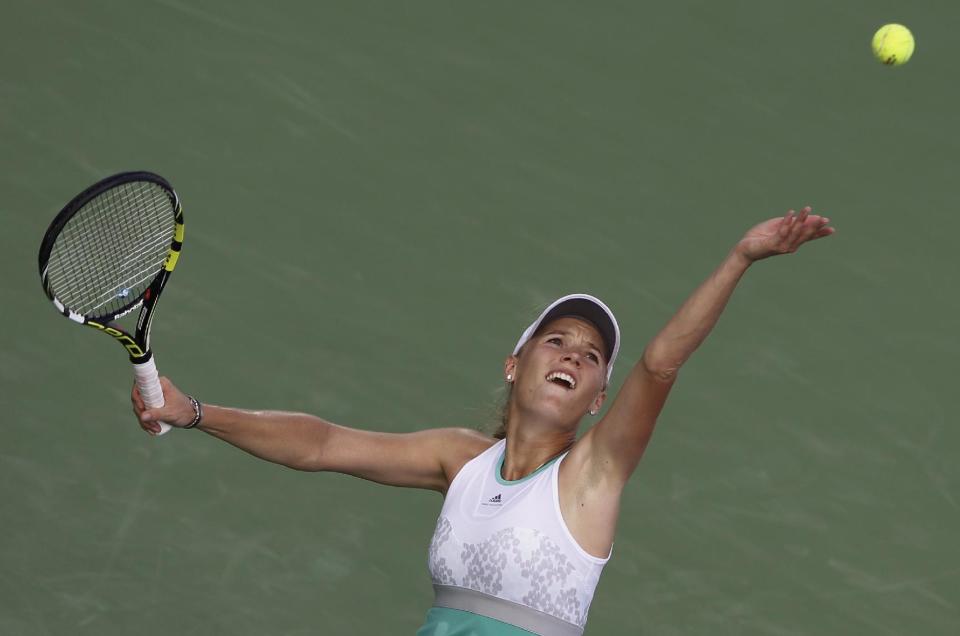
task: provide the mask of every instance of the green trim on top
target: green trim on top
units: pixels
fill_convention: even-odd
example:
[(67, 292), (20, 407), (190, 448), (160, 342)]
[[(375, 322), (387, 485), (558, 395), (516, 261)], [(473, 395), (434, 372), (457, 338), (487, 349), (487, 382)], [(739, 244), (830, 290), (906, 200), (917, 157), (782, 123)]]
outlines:
[(498, 482), (502, 485), (506, 485), (510, 486), (519, 484), (530, 479), (546, 469), (556, 461), (563, 453), (559, 454), (546, 462), (528, 475), (517, 480), (505, 480), (502, 476), (502, 468), (505, 457), (505, 447), (501, 453), (495, 468), (495, 476)]

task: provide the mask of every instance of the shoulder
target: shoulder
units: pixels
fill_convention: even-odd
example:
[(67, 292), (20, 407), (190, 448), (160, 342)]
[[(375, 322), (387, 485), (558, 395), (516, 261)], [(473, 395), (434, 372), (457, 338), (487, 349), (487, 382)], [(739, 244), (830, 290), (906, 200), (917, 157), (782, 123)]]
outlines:
[(465, 428), (447, 428), (435, 429), (438, 441), (443, 443), (451, 456), (465, 455), (473, 458), (500, 441), (475, 429)]
[(595, 491), (599, 489), (613, 493), (619, 493), (624, 485), (622, 480), (612, 478), (613, 474), (603, 457), (598, 456), (596, 441), (592, 427), (573, 445), (561, 465), (561, 479), (567, 486), (579, 491)]
[(447, 485), (449, 485), (465, 464), (496, 444), (499, 440), (473, 429), (465, 428), (446, 428), (437, 430), (437, 441), (443, 444), (441, 455), (444, 472), (447, 478)]

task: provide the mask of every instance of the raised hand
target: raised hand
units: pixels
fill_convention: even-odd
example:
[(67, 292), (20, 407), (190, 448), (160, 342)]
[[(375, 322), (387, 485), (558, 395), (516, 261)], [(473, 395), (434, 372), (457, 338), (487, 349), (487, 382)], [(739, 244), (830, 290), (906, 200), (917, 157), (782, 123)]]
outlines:
[(834, 228), (828, 226), (829, 218), (813, 214), (809, 206), (803, 208), (798, 215), (792, 209), (784, 216), (768, 220), (753, 227), (744, 236), (737, 245), (737, 251), (751, 262), (777, 255), (794, 253), (806, 242), (829, 236), (835, 232)]

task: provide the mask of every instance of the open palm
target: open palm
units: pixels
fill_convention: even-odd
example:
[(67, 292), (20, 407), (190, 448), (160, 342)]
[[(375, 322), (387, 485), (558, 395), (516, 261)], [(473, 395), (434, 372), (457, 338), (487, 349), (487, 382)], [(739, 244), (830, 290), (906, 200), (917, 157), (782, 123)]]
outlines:
[(834, 228), (828, 226), (829, 219), (822, 216), (811, 214), (811, 207), (804, 207), (798, 215), (791, 209), (786, 215), (768, 220), (755, 226), (748, 231), (738, 244), (737, 249), (752, 262), (776, 255), (794, 253), (806, 242), (829, 236), (835, 232)]

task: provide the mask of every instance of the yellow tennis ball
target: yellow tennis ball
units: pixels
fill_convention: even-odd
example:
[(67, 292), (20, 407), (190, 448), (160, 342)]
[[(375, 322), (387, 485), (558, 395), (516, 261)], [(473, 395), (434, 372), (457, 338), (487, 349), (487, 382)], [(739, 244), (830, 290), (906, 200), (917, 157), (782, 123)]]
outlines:
[(880, 28), (872, 38), (872, 49), (876, 58), (884, 64), (896, 66), (904, 64), (910, 59), (915, 47), (914, 37), (908, 28), (899, 24), (887, 24)]

